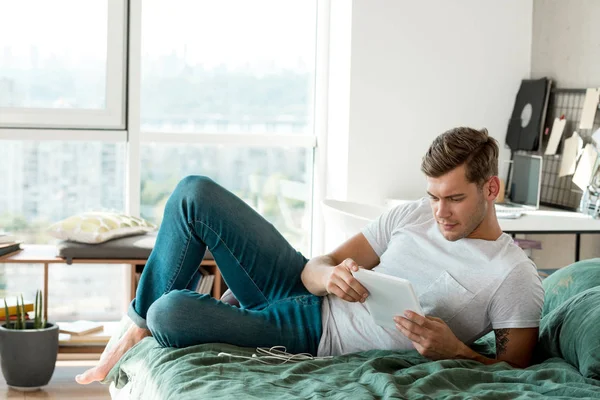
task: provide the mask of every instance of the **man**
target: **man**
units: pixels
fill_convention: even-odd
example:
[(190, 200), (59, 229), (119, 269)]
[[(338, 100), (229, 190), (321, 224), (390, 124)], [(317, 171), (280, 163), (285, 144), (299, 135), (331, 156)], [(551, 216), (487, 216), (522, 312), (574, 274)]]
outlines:
[[(528, 367), (537, 337), (543, 297), (543, 290), (535, 266), (501, 229), (495, 214), (494, 203), (499, 191), (497, 142), (484, 131), (457, 127), (437, 137), (422, 160), (422, 170), (427, 177), (429, 200), (424, 199), (391, 209), (332, 252), (309, 260), (293, 249), (273, 227), (237, 197), (205, 177), (188, 177), (181, 181), (168, 201), (156, 244), (142, 275), (136, 296), (128, 312), (134, 323), (117, 344), (103, 355), (98, 365), (75, 379), (83, 384), (103, 379), (124, 353), (142, 338), (152, 335), (162, 347), (181, 347), (210, 342), (221, 342), (250, 347), (284, 345), (292, 352), (307, 352), (318, 355), (335, 355), (371, 349), (416, 349), (423, 355), (432, 359), (466, 358), (489, 364), (504, 361), (516, 367)], [(350, 273), (361, 267), (409, 279), (415, 288), (425, 315), (409, 312), (395, 318), (396, 330), (385, 329), (373, 323), (364, 304), (368, 293)], [(207, 247), (211, 250), (227, 284), (241, 304), (239, 309), (186, 289), (194, 287), (197, 280), (197, 268)], [(497, 358), (487, 358), (471, 350), (468, 345), (493, 329), (496, 333)]]

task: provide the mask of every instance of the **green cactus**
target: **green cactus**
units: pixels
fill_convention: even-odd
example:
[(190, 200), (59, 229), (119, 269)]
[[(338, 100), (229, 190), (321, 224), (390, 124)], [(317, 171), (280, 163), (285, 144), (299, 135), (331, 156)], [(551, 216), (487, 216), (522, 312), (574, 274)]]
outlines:
[(22, 329), (26, 329), (27, 325), (26, 324), (26, 317), (25, 304), (22, 293), (20, 296), (21, 298), (21, 312), (20, 316), (22, 323)]
[(41, 290), (37, 290), (36, 293), (35, 311), (35, 315), (34, 328), (37, 329), (41, 329), (45, 328), (46, 324), (44, 319), (43, 318), (43, 298)]
[(6, 323), (5, 325), (6, 329), (11, 329), (10, 324), (11, 326), (9, 311), (7, 303), (5, 297), (4, 299), (5, 315), (5, 319)]
[(38, 315), (39, 313), (39, 305), (38, 307), (39, 301), (39, 291), (36, 291), (35, 306), (34, 312), (35, 310), (34, 327), (36, 329), (40, 329), (39, 327), (41, 323), (41, 322)]
[[(22, 330), (27, 329), (27, 323), (24, 299), (22, 293), (16, 300), (16, 320), (11, 325), (8, 306), (5, 297), (4, 300), (5, 314), (6, 323), (5, 325), (6, 329)], [(41, 290), (37, 290), (34, 310), (35, 316), (34, 315), (33, 329), (44, 329), (46, 326), (46, 321), (43, 315), (43, 298)]]
[(22, 329), (21, 326), (20, 313), (21, 315), (20, 308), (19, 299), (17, 296), (16, 301), (16, 312), (15, 329), (19, 329), (18, 330)]

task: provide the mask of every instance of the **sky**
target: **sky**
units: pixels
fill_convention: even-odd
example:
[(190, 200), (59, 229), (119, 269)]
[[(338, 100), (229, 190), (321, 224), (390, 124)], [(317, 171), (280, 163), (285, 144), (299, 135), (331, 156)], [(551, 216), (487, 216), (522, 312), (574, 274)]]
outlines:
[[(294, 67), (301, 61), (309, 65), (313, 64), (316, 28), (316, 0), (142, 0), (142, 56), (152, 58), (175, 53), (192, 65), (200, 65), (209, 68), (222, 64), (233, 67), (271, 63), (279, 67)], [(98, 60), (106, 60), (107, 15), (108, 3), (120, 5), (122, 0), (0, 0), (0, 68), (5, 49), (9, 46), (12, 57), (31, 57), (31, 46), (37, 46), (41, 59), (54, 54), (78, 63), (91, 58)]]

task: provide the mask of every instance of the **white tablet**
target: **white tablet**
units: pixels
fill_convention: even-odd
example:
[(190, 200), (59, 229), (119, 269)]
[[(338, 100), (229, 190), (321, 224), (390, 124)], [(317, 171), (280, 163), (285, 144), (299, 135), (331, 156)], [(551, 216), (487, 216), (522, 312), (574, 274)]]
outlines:
[(365, 302), (368, 309), (376, 324), (382, 327), (396, 329), (393, 316), (402, 316), (407, 309), (417, 313), (423, 315), (421, 307), (412, 285), (408, 280), (392, 276), (361, 268), (357, 272), (353, 272), (353, 276), (368, 290), (369, 294)]

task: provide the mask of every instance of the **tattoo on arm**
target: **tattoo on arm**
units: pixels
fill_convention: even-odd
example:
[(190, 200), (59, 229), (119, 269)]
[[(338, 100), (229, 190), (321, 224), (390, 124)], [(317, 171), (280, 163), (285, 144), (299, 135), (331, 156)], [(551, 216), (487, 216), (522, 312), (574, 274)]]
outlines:
[(495, 329), (496, 343), (496, 357), (500, 356), (501, 354), (505, 352), (509, 339), (508, 338), (509, 329), (497, 329), (496, 331)]

